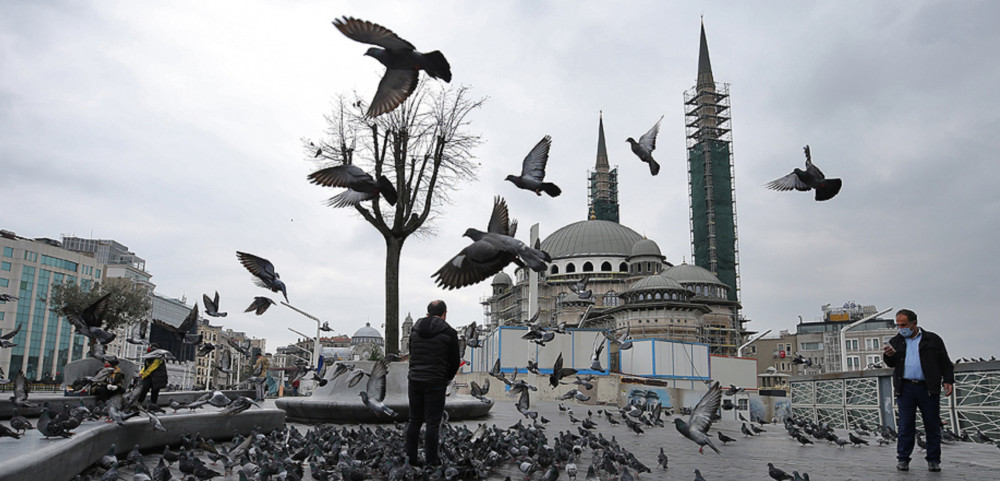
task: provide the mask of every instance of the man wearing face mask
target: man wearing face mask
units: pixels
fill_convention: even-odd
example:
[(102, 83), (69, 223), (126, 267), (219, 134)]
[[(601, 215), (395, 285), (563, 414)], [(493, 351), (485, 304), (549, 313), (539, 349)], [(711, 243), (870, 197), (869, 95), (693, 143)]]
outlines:
[(916, 410), (920, 410), (926, 433), (926, 458), (929, 471), (940, 471), (942, 426), (940, 416), (940, 395), (943, 386), (945, 396), (952, 395), (954, 380), (954, 368), (941, 337), (918, 327), (916, 313), (905, 308), (896, 313), (896, 325), (899, 329), (899, 334), (890, 339), (884, 347), (883, 358), (885, 365), (894, 369), (893, 382), (898, 411), (897, 470), (908, 471), (910, 458), (914, 446)]

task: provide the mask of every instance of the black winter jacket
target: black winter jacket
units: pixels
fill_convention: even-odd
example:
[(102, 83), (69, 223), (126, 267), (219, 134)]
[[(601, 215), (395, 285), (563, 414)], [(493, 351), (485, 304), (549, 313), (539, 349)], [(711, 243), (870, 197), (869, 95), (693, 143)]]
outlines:
[[(939, 396), (943, 383), (954, 384), (954, 366), (950, 359), (942, 339), (937, 334), (921, 329), (922, 337), (918, 346), (921, 365), (929, 394), (933, 396)], [(902, 335), (898, 334), (888, 341), (896, 352), (893, 356), (882, 356), (886, 366), (894, 368), (893, 377), (894, 390), (897, 397), (901, 396), (906, 355), (906, 342)]]
[(445, 320), (438, 317), (426, 317), (420, 319), (414, 324), (409, 337), (409, 367), (408, 380), (433, 384), (446, 385), (454, 378), (460, 365), (459, 346), (457, 332)]
[[(168, 384), (168, 376), (166, 362), (161, 359), (161, 364), (156, 369), (152, 371), (148, 377), (141, 381), (150, 383), (150, 387), (154, 389), (162, 389)], [(144, 363), (144, 369), (152, 364), (157, 359), (147, 359)]]

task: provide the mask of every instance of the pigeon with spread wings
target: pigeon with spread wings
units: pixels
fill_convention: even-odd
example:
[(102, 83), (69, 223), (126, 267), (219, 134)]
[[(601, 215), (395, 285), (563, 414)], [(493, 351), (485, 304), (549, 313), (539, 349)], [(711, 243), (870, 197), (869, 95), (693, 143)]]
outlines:
[(107, 344), (113, 341), (116, 337), (115, 333), (108, 332), (101, 328), (105, 314), (107, 314), (110, 302), (111, 293), (108, 293), (87, 307), (80, 313), (71, 313), (67, 315), (67, 321), (75, 328), (77, 333), (81, 334), (91, 339), (91, 342), (99, 342), (102, 344)]
[(703, 454), (703, 449), (706, 445), (713, 449), (716, 453), (721, 454), (717, 447), (713, 444), (708, 432), (713, 421), (713, 417), (718, 411), (720, 407), (722, 390), (718, 381), (716, 381), (692, 410), (688, 420), (686, 424), (681, 418), (674, 418), (675, 427), (680, 433), (700, 446), (699, 452)]
[(637, 141), (630, 137), (626, 139), (630, 145), (633, 152), (638, 158), (649, 165), (650, 171), (653, 176), (657, 175), (660, 169), (660, 165), (652, 158), (652, 152), (655, 148), (656, 139), (662, 119), (662, 115), (655, 125)]
[(549, 182), (544, 182), (545, 172), (551, 144), (551, 137), (546, 135), (536, 145), (523, 160), (522, 169), (520, 176), (514, 175), (509, 175), (504, 179), (509, 181), (519, 188), (531, 191), (540, 196), (543, 191), (551, 197), (555, 197), (561, 194), (561, 190), (556, 184)]
[(385, 414), (391, 418), (395, 418), (396, 414), (393, 410), (383, 403), (386, 393), (387, 362), (380, 360), (375, 363), (369, 376), (365, 390), (359, 393), (363, 403), (377, 415)]
[(409, 42), (401, 38), (389, 29), (371, 22), (349, 17), (344, 17), (333, 21), (334, 26), (346, 36), (358, 42), (374, 45), (382, 48), (371, 47), (364, 54), (375, 58), (387, 68), (381, 80), (377, 91), (366, 114), (370, 118), (393, 110), (408, 98), (417, 87), (419, 70), (423, 70), (431, 77), (450, 82), (452, 76), (449, 63), (440, 51), (421, 53)]
[(446, 289), (460, 288), (478, 283), (496, 274), (512, 262), (521, 267), (527, 267), (537, 272), (543, 272), (552, 258), (544, 251), (530, 247), (513, 237), (515, 223), (510, 222), (506, 202), (500, 197), (496, 197), (487, 232), (483, 232), (473, 228), (468, 228), (464, 235), (472, 239), (473, 243), (465, 248), (431, 276), (437, 278), (437, 284)]
[(806, 159), (806, 170), (795, 168), (792, 173), (766, 184), (767, 189), (782, 191), (796, 190), (801, 191), (807, 191), (815, 189), (815, 201), (822, 201), (829, 200), (838, 194), (842, 185), (842, 180), (838, 178), (826, 178), (822, 171), (812, 163), (810, 149), (807, 144), (804, 148)]
[(286, 287), (279, 275), (276, 271), (273, 264), (268, 260), (248, 253), (237, 251), (237, 256), (242, 265), (255, 277), (254, 282), (259, 286), (270, 290), (274, 292), (280, 292), (284, 295), (286, 302), (288, 301)]
[(342, 187), (348, 189), (344, 192), (336, 195), (327, 201), (327, 205), (333, 207), (353, 207), (364, 201), (377, 200), (380, 194), (389, 204), (394, 206), (398, 199), (398, 194), (392, 182), (385, 175), (379, 175), (377, 180), (357, 166), (348, 164), (324, 168), (312, 173), (308, 177), (309, 181), (314, 184), (329, 187)]
[(153, 321), (156, 325), (165, 330), (171, 335), (185, 344), (198, 344), (202, 341), (203, 334), (194, 334), (190, 333), (191, 329), (195, 327), (197, 323), (199, 315), (198, 310), (198, 305), (196, 304), (179, 326), (175, 327), (161, 320), (155, 319)]
[(203, 302), (205, 309), (206, 315), (213, 317), (226, 317), (228, 313), (226, 312), (219, 312), (219, 299), (220, 299), (218, 291), (216, 290), (214, 298), (209, 298), (207, 294), (203, 294)]

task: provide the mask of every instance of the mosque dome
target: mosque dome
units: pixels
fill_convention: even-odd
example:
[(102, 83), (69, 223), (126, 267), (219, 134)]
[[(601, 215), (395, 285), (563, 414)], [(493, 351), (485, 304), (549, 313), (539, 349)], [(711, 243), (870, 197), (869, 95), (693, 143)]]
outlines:
[(686, 290), (677, 280), (662, 274), (660, 275), (652, 275), (641, 279), (630, 286), (629, 291), (652, 290), (672, 289), (681, 290)]
[(351, 338), (351, 343), (355, 344), (359, 342), (370, 342), (376, 339), (381, 340), (382, 336), (379, 331), (371, 327), (369, 322), (365, 326), (357, 330)]
[(629, 257), (652, 256), (661, 258), (663, 257), (657, 244), (653, 241), (647, 238), (643, 238), (634, 244), (631, 250)]
[(586, 220), (567, 225), (557, 230), (542, 241), (541, 247), (554, 259), (590, 256), (614, 256), (627, 257), (636, 243), (643, 238), (640, 234), (625, 226), (615, 222), (600, 220)]
[(491, 285), (495, 286), (498, 285), (511, 285), (512, 281), (509, 275), (501, 271), (501, 272), (495, 275), (492, 280)]
[(663, 275), (671, 278), (682, 284), (687, 283), (716, 284), (722, 286), (728, 286), (719, 280), (719, 278), (706, 269), (692, 264), (683, 263), (669, 268), (664, 271)]

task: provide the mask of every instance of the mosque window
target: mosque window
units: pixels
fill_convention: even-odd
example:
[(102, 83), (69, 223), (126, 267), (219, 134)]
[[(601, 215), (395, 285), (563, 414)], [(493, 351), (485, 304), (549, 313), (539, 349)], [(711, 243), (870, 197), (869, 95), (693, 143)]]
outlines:
[(610, 272), (612, 269), (611, 263), (606, 261), (601, 264), (601, 271), (604, 272)]
[(657, 292), (656, 294), (655, 292), (655, 299), (658, 300), (662, 300), (662, 296), (661, 293)]
[(652, 266), (651, 262), (646, 262), (646, 272), (651, 272), (652, 270)]
[(627, 263), (623, 262), (622, 262), (619, 267), (619, 271), (622, 272), (626, 272), (628, 271), (628, 267)]
[(574, 264), (571, 262), (566, 265), (566, 273), (572, 273), (576, 272), (576, 269), (575, 264)]
[(551, 270), (551, 274), (557, 274), (559, 273), (559, 269), (558, 265), (553, 264)]
[(588, 261), (583, 264), (582, 271), (585, 272), (592, 272), (593, 270), (593, 264)]

